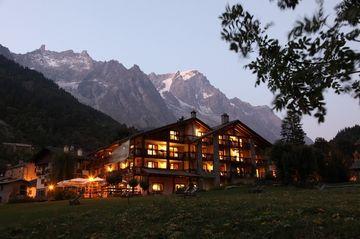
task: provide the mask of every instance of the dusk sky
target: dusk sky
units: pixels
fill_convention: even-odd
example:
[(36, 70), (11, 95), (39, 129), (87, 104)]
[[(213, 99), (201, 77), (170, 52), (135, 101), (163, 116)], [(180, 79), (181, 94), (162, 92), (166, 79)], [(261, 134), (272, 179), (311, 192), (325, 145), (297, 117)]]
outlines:
[[(137, 64), (145, 72), (167, 73), (179, 70), (197, 69), (205, 75), (212, 84), (224, 92), (229, 98), (237, 97), (254, 105), (271, 105), (273, 96), (265, 86), (254, 88), (255, 77), (243, 67), (250, 59), (242, 59), (237, 55), (229, 51), (227, 43), (221, 40), (220, 35), (221, 28), (218, 16), (224, 11), (227, 1), (212, 0), (195, 1), (191, 0), (166, 1), (154, 0), (105, 1), (65, 0), (57, 1), (23, 0), (0, 0), (0, 43), (16, 53), (24, 53), (39, 48), (41, 44), (45, 44), (47, 49), (57, 51), (72, 49), (77, 52), (85, 50), (96, 60), (105, 60), (116, 59), (127, 67)], [(336, 96), (332, 93), (328, 93), (326, 98), (328, 112), (325, 123), (318, 125), (316, 118), (308, 117), (303, 118), (304, 128), (308, 136), (313, 139), (320, 136), (330, 139), (342, 128), (360, 123), (360, 107), (358, 101), (348, 95)], [(270, 32), (274, 36), (286, 41), (287, 33), (295, 21), (306, 14), (310, 15), (315, 9), (315, 0), (306, 0), (294, 11), (280, 11), (276, 6), (276, 0), (270, 4), (268, 0), (228, 1), (230, 4), (241, 2), (253, 13), (264, 22), (275, 22)], [(327, 1), (326, 9), (331, 10), (337, 1)], [(277, 112), (278, 116), (283, 116), (282, 112)]]

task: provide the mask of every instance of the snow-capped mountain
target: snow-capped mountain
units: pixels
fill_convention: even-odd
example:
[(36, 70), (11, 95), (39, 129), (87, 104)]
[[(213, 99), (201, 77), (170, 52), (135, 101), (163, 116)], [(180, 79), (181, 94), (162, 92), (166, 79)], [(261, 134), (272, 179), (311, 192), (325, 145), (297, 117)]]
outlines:
[(244, 102), (237, 98), (230, 99), (218, 89), (213, 86), (203, 74), (196, 70), (187, 71), (158, 75), (154, 73), (149, 74), (149, 77), (156, 87), (165, 101), (170, 110), (174, 113), (176, 117), (180, 117), (193, 109), (197, 111), (200, 118), (211, 125), (217, 125), (220, 121), (220, 115), (225, 112), (228, 113), (231, 119), (239, 119), (264, 137), (272, 142), (279, 138), (281, 126), (281, 119), (274, 114), (268, 106), (253, 106), (248, 103)]
[(159, 126), (176, 120), (172, 113), (167, 107), (162, 98), (146, 74), (141, 71), (139, 67), (135, 65), (129, 69), (125, 68), (122, 64), (114, 60), (102, 62), (93, 60), (85, 50), (80, 53), (76, 53), (71, 50), (60, 52), (46, 50), (44, 45), (37, 50), (24, 54), (13, 54), (13, 59), (20, 64), (41, 72), (48, 78), (53, 80), (62, 88), (74, 95), (79, 101), (105, 113), (120, 122), (139, 128), (145, 128)]
[(85, 50), (78, 54), (71, 50), (60, 52), (46, 50), (44, 45), (34, 51), (24, 54), (17, 54), (2, 50), (0, 44), (0, 53), (12, 58), (20, 64), (41, 72), (48, 78), (53, 80), (62, 88), (74, 95), (79, 101), (103, 112), (120, 122), (141, 129), (159, 126), (174, 121), (182, 116), (188, 117), (190, 111), (195, 109), (198, 113), (198, 117), (210, 125), (216, 125), (220, 123), (220, 115), (225, 112), (229, 114), (232, 119), (239, 119), (256, 131), (265, 138), (272, 142), (279, 138), (281, 125), (281, 119), (275, 115), (268, 106), (253, 106), (236, 98), (229, 99), (218, 89), (213, 86), (203, 74), (196, 70), (192, 70), (166, 74), (153, 74), (145, 75), (136, 64), (128, 70), (119, 61), (94, 61)]

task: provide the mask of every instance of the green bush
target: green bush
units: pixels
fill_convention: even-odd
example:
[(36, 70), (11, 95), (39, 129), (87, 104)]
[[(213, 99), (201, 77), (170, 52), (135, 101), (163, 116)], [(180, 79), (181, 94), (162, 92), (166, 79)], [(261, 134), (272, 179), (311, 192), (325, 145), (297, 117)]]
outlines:
[(107, 175), (106, 180), (108, 184), (112, 185), (116, 185), (120, 183), (121, 183), (122, 179), (122, 175), (121, 175), (120, 171), (114, 171), (112, 172), (111, 172)]
[(64, 189), (58, 188), (56, 188), (54, 194), (54, 200), (67, 200), (75, 198), (77, 195), (77, 193), (75, 191), (71, 190)]

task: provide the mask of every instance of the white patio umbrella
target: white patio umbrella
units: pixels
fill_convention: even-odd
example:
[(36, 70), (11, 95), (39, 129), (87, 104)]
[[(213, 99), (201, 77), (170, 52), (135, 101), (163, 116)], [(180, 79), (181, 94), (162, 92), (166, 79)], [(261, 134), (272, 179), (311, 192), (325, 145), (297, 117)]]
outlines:
[(97, 177), (91, 180), (88, 181), (95, 182), (105, 182), (105, 179), (104, 179)]
[(58, 188), (59, 187), (65, 187), (69, 185), (69, 180), (65, 180), (61, 181), (56, 184)]
[(82, 184), (86, 184), (89, 180), (84, 178), (72, 178), (74, 179), (70, 179), (69, 182), (74, 183)]

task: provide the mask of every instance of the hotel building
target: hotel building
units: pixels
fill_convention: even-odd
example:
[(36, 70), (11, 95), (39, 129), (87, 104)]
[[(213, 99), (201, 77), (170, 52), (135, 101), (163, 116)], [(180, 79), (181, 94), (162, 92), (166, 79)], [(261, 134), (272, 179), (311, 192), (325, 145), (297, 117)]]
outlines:
[(239, 120), (229, 121), (229, 117), (226, 113), (221, 116), (221, 124), (215, 127), (211, 127), (196, 117), (196, 112), (192, 111), (190, 119), (181, 119), (174, 123), (158, 128), (138, 133), (100, 149), (90, 155), (88, 166), (91, 170), (90, 175), (105, 177), (107, 173), (114, 171), (120, 171), (124, 183), (133, 178), (150, 183), (149, 192), (170, 194), (192, 183), (198, 187), (205, 190), (223, 185), (237, 183), (265, 177), (265, 173), (272, 173), (272, 168), (264, 157), (264, 152), (271, 144)]

